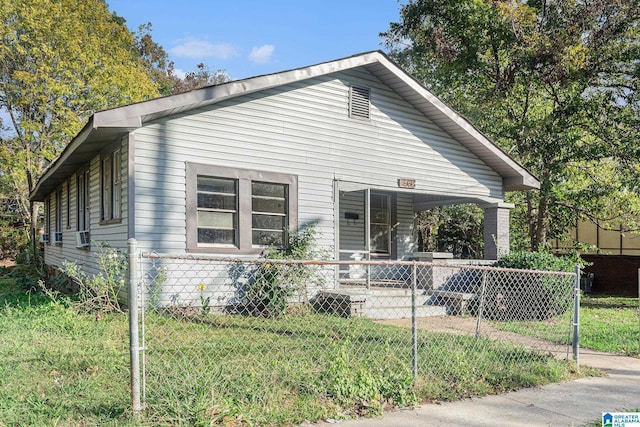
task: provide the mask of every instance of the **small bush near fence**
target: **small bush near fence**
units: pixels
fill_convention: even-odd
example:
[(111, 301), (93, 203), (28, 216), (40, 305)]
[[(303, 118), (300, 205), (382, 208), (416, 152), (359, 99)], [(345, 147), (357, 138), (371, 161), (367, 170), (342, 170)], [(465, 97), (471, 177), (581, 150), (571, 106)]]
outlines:
[[(506, 273), (504, 277), (495, 281), (493, 286), (488, 289), (491, 294), (488, 298), (496, 303), (489, 306), (486, 315), (492, 319), (505, 321), (512, 320), (520, 321), (525, 320), (544, 320), (563, 315), (571, 307), (571, 301), (566, 298), (566, 287), (560, 277), (530, 272), (535, 271), (557, 271), (572, 272), (576, 263), (576, 259), (565, 257), (559, 257), (549, 253), (537, 252), (516, 252), (504, 256), (496, 263), (496, 267), (510, 269), (529, 270), (527, 271), (515, 271)], [(522, 281), (517, 278), (521, 275), (535, 276), (534, 285), (525, 287), (519, 286)]]

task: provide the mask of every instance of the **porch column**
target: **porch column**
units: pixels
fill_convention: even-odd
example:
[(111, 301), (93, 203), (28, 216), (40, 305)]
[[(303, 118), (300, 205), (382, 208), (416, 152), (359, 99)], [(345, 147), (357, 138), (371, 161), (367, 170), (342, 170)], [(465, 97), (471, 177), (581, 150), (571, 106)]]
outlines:
[(509, 212), (515, 205), (502, 202), (482, 207), (484, 210), (484, 258), (488, 260), (497, 260), (502, 256), (509, 253)]

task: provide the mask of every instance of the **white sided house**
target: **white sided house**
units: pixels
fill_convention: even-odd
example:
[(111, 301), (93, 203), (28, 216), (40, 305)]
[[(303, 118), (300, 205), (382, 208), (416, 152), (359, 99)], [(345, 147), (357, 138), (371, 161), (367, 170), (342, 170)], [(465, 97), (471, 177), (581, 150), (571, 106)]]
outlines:
[(319, 244), (334, 253), (336, 259), (351, 259), (358, 256), (387, 260), (409, 260), (417, 249), (413, 215), (420, 210), (448, 204), (474, 203), (485, 210), (485, 259), (495, 259), (509, 248), (509, 211), (512, 206), (503, 201), (507, 191), (539, 188), (539, 181), (469, 123), (378, 50), (302, 68), (222, 84), (95, 113), (38, 182), (30, 198), (46, 205), (45, 263), (55, 269), (64, 260), (75, 260), (89, 272), (96, 271), (96, 242), (125, 250), (129, 238), (135, 238), (142, 251), (176, 254), (216, 254), (232, 258), (257, 256), (267, 246), (285, 243), (287, 231), (313, 224), (320, 235)]

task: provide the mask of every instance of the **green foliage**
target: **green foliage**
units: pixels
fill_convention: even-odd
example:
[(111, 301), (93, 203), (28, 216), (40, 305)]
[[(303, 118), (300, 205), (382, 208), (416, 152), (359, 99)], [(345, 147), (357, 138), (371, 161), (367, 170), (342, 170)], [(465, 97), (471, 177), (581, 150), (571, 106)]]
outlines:
[(133, 37), (121, 19), (111, 14), (103, 0), (13, 0), (0, 2), (0, 88), (0, 109), (8, 113), (5, 132), (0, 141), (0, 162), (2, 169), (0, 176), (0, 193), (10, 194), (17, 199), (22, 223), (36, 225), (37, 207), (32, 210), (28, 198), (41, 174), (78, 132), (93, 112), (150, 98), (159, 94), (134, 49)]
[(548, 252), (537, 252), (524, 251), (520, 252), (513, 252), (503, 256), (495, 264), (496, 267), (529, 270), (556, 271), (573, 272), (576, 265), (579, 265), (581, 262), (579, 258), (566, 256), (556, 256)]
[(208, 66), (202, 63), (197, 64), (195, 71), (189, 71), (182, 79), (177, 75), (174, 65), (164, 48), (152, 39), (152, 24), (148, 23), (139, 26), (138, 31), (135, 35), (135, 46), (146, 69), (148, 70), (153, 81), (158, 88), (161, 95), (169, 95), (181, 93), (202, 87), (226, 82), (231, 79), (226, 72), (221, 70), (211, 71)]
[(127, 260), (125, 255), (116, 249), (110, 248), (108, 244), (103, 243), (98, 245), (97, 258), (100, 272), (94, 275), (89, 275), (76, 262), (62, 261), (61, 271), (72, 279), (78, 286), (78, 300), (75, 305), (78, 310), (85, 313), (94, 313), (98, 315), (113, 312), (121, 312), (118, 296), (119, 291), (123, 288), (125, 283), (124, 279), (127, 268)]
[(593, 295), (595, 296), (583, 296), (581, 300), (580, 321), (580, 346), (604, 352), (611, 352), (636, 357), (640, 354), (640, 308), (638, 298), (625, 298)]
[[(18, 221), (17, 214), (5, 215), (4, 209), (0, 205), (0, 260), (5, 259), (10, 259), (15, 260), (19, 258), (21, 252), (26, 251), (28, 246), (28, 227), (26, 227)], [(2, 199), (0, 199), (0, 203), (3, 203)]]
[(206, 285), (202, 281), (199, 285), (200, 295), (200, 306), (201, 314), (205, 316), (209, 314), (211, 309), (210, 304), (210, 296), (206, 297), (205, 298), (204, 293), (206, 289)]
[(0, 332), (0, 358), (4, 361), (0, 365), (0, 424), (10, 426), (49, 426), (107, 425), (140, 426), (139, 422), (131, 415), (128, 385), (128, 348), (125, 344), (128, 325), (126, 315), (105, 315), (101, 322), (95, 322), (93, 317), (78, 313), (73, 307), (73, 301), (64, 296), (55, 301), (35, 290), (26, 293), (18, 286), (14, 286), (14, 280), (19, 280), (14, 269), (15, 279), (0, 278), (0, 322), (3, 326)]
[(406, 407), (418, 403), (414, 388), (412, 375), (408, 370), (404, 372), (395, 372), (383, 360), (370, 367), (357, 363), (351, 351), (352, 343), (346, 342), (341, 345), (320, 380), (326, 383), (326, 388), (329, 395), (334, 398), (342, 405), (355, 403), (360, 415), (380, 415), (386, 406)]
[(289, 233), (287, 245), (283, 248), (269, 247), (262, 256), (266, 259), (257, 263), (247, 283), (243, 310), (254, 315), (269, 317), (278, 317), (284, 313), (293, 297), (297, 297), (297, 303), (308, 304), (307, 291), (313, 287), (322, 287), (324, 282), (320, 271), (313, 266), (286, 262), (293, 260), (309, 260), (326, 258), (326, 251), (318, 247), (315, 227), (309, 227), (301, 231)]
[(390, 25), (390, 30), (382, 34), (394, 58), (436, 94), (463, 114), (540, 179), (542, 188), (537, 192), (513, 193), (508, 200), (517, 204), (512, 216), (519, 248), (536, 250), (574, 224), (577, 218), (586, 219), (605, 225), (612, 222), (625, 223), (632, 229), (638, 228), (640, 217), (640, 152), (637, 144), (640, 134), (640, 100), (638, 96), (638, 73), (640, 6), (636, 0), (591, 3), (562, 0), (550, 2), (522, 2), (478, 0), (413, 0), (402, 6), (400, 20)]
[[(573, 279), (561, 276), (533, 276), (514, 272), (507, 275), (508, 279), (499, 281), (488, 286), (485, 293), (487, 300), (492, 303), (486, 307), (485, 315), (492, 319), (504, 321), (513, 320), (545, 320), (566, 313), (572, 304), (573, 292)], [(576, 264), (576, 258), (556, 256), (546, 252), (515, 252), (501, 257), (495, 265), (497, 267), (510, 269), (573, 272)]]
[[(580, 301), (580, 346), (586, 348), (609, 353), (614, 353), (637, 357), (640, 352), (640, 328), (639, 319), (640, 309), (637, 298), (627, 298), (592, 295), (583, 295)], [(500, 329), (557, 342), (566, 343), (569, 337), (557, 335), (556, 322), (507, 322), (494, 325)], [(560, 318), (560, 322), (570, 323), (572, 313), (567, 312)]]
[(423, 251), (451, 252), (457, 258), (465, 259), (470, 258), (482, 258), (484, 242), (483, 237), (483, 211), (474, 205), (449, 205), (418, 212), (417, 223), (420, 242), (419, 247)]
[[(536, 385), (569, 379), (571, 374), (565, 362), (492, 341), (479, 341), (474, 338), (419, 331), (420, 374), (415, 384), (410, 386), (409, 361), (403, 352), (392, 351), (398, 346), (411, 346), (410, 329), (378, 324), (366, 319), (345, 319), (332, 316), (310, 315), (306, 322), (287, 316), (277, 319), (261, 319), (243, 316), (211, 315), (211, 322), (188, 322), (188, 331), (183, 330), (186, 322), (153, 312), (147, 314), (146, 408), (142, 417), (134, 417), (130, 411), (127, 333), (127, 317), (119, 313), (105, 315), (100, 323), (74, 310), (73, 301), (61, 296), (60, 304), (39, 293), (25, 293), (15, 285), (15, 279), (0, 278), (0, 359), (0, 413), (6, 425), (120, 425), (125, 426), (196, 425), (298, 425), (306, 421), (346, 418), (379, 413), (380, 407), (498, 393), (525, 385)], [(443, 374), (434, 376), (426, 374), (436, 369)]]

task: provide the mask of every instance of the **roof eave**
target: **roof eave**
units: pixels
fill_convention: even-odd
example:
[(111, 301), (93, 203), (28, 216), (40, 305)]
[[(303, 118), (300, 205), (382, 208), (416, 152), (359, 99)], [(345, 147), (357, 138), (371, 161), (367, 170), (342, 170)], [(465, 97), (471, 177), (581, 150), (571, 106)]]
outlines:
[[(503, 186), (506, 191), (527, 190), (540, 188), (540, 184), (537, 178), (531, 174), (528, 170), (513, 159), (497, 145), (476, 128), (471, 122), (447, 105), (423, 86), (420, 82), (403, 70), (382, 52), (378, 52), (379, 62), (397, 78), (427, 101), (432, 108), (430, 114), (424, 112), (428, 117), (434, 115), (443, 129), (465, 145), (468, 149), (482, 159), (499, 174), (503, 177)], [(487, 161), (488, 156), (483, 153), (489, 153), (492, 162)], [(455, 132), (450, 131), (455, 128)]]
[(116, 138), (142, 126), (145, 121), (210, 104), (231, 98), (353, 68), (371, 65), (370, 70), (378, 70), (379, 77), (384, 80), (385, 75), (394, 77), (386, 83), (403, 93), (408, 91), (417, 95), (414, 101), (419, 102), (424, 114), (440, 124), (443, 129), (461, 142), (472, 152), (503, 177), (503, 185), (506, 191), (539, 188), (540, 184), (537, 179), (473, 126), (469, 121), (457, 113), (429, 91), (418, 81), (403, 70), (381, 51), (372, 51), (349, 57), (291, 70), (205, 87), (188, 92), (136, 103), (95, 113), (89, 120), (87, 124), (43, 174), (30, 195), (32, 201), (42, 201), (56, 183), (44, 184), (53, 177), (62, 178), (56, 174), (73, 154), (88, 140), (98, 144), (105, 135)]

